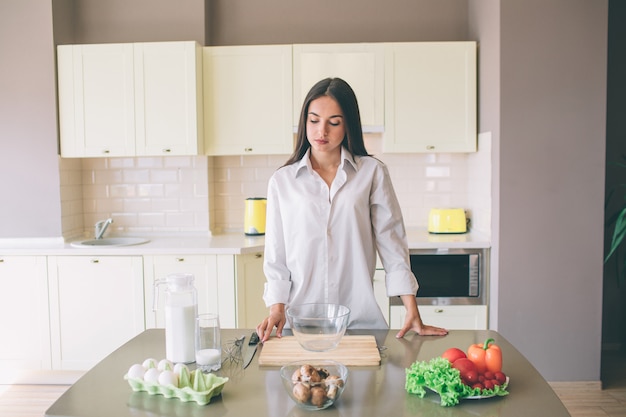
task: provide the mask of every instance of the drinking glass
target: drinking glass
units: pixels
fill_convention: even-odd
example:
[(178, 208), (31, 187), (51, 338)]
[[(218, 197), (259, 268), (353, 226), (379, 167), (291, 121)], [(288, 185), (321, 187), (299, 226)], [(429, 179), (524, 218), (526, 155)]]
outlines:
[(221, 367), (221, 355), (222, 351), (221, 346), (220, 331), (219, 316), (216, 314), (198, 314), (196, 321), (196, 344), (195, 355), (197, 368), (205, 372), (218, 371)]

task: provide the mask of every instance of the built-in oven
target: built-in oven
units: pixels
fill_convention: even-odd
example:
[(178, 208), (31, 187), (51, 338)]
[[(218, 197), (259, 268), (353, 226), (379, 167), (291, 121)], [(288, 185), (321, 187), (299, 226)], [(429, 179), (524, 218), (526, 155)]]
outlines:
[[(487, 305), (487, 290), (486, 285), (488, 281), (487, 270), (489, 250), (485, 249), (418, 249), (410, 251), (411, 268), (419, 284), (419, 288), (416, 294), (418, 305)], [(391, 297), (390, 305), (402, 305), (400, 297)]]

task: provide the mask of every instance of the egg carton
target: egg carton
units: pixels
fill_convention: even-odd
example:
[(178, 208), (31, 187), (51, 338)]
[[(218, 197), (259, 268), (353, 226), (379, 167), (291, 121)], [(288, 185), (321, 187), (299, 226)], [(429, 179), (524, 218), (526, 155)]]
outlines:
[(195, 402), (200, 405), (205, 405), (210, 403), (212, 397), (219, 395), (229, 378), (217, 376), (211, 373), (204, 374), (201, 370), (197, 369), (191, 372), (185, 371), (181, 373), (178, 387), (172, 384), (164, 385), (135, 378), (130, 378), (127, 373), (124, 377), (134, 391), (144, 391), (152, 395), (162, 395), (166, 398), (177, 398), (184, 402)]

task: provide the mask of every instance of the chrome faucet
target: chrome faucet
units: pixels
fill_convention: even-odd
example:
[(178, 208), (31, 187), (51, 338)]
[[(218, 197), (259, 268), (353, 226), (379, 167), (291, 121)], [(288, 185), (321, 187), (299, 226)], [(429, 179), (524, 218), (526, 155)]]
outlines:
[(108, 227), (112, 222), (113, 224), (113, 220), (112, 218), (108, 218), (108, 219), (100, 221), (98, 221), (95, 225), (95, 239), (102, 239), (102, 238)]

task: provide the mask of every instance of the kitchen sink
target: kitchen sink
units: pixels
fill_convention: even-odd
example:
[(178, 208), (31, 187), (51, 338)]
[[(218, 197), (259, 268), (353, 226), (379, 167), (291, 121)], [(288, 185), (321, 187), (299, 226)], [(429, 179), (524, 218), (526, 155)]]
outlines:
[(69, 244), (73, 247), (82, 248), (105, 247), (113, 247), (126, 246), (137, 245), (146, 243), (150, 241), (149, 239), (132, 237), (110, 237), (112, 238), (93, 239), (81, 241), (76, 241)]

